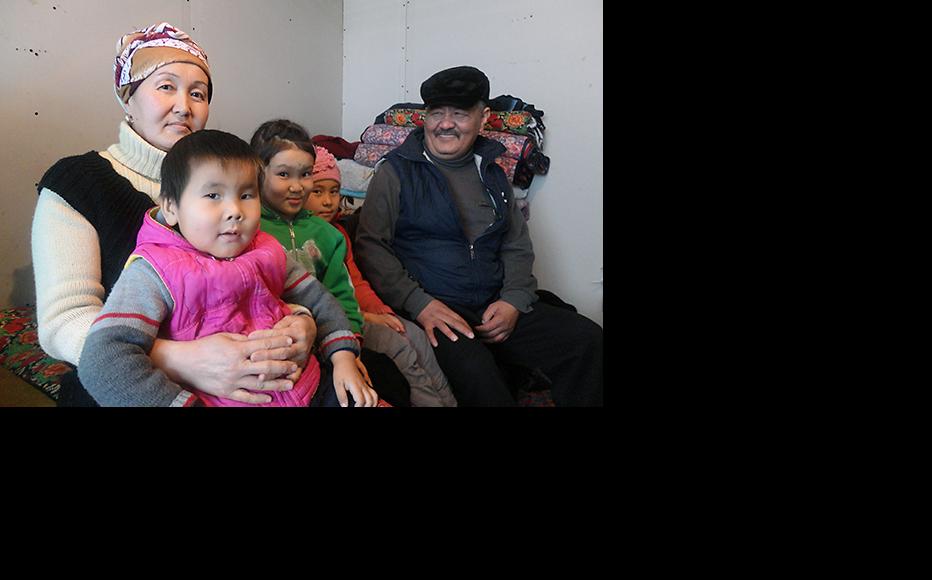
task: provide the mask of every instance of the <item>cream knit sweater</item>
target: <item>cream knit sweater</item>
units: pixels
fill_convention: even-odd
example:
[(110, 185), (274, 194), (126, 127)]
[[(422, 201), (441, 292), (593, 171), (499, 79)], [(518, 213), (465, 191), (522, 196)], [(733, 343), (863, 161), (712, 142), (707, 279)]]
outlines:
[[(54, 191), (44, 188), (40, 194), (33, 221), (31, 244), (36, 284), (38, 330), (40, 346), (51, 356), (77, 365), (89, 329), (102, 307), (105, 293), (102, 283), (100, 249), (96, 229)], [(133, 187), (149, 196), (156, 205), (160, 189), (160, 169), (166, 153), (154, 147), (142, 138), (123, 121), (119, 128), (119, 141), (99, 154), (109, 161), (116, 172), (130, 181)]]

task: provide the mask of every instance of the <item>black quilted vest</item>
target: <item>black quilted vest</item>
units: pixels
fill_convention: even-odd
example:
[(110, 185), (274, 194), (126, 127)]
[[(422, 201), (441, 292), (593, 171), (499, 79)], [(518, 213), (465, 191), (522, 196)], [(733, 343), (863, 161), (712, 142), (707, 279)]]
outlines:
[(501, 245), (508, 230), (508, 204), (513, 202), (513, 195), (504, 172), (493, 160), (506, 150), (500, 143), (478, 136), (473, 150), (482, 158), (480, 175), (491, 201), (495, 204), (496, 220), (471, 245), (464, 234), (448, 183), (439, 170), (424, 157), (423, 128), (411, 133), (403, 144), (385, 156), (400, 180), (400, 209), (394, 233), (393, 250), (411, 278), (419, 283), (428, 294), (446, 303), (481, 308), (499, 298), (504, 279), (504, 266), (500, 258)]
[[(74, 209), (83, 215), (95, 228), (99, 238), (103, 287), (108, 296), (136, 243), (137, 234), (141, 226), (145, 211), (154, 205), (149, 196), (135, 189), (128, 180), (115, 172), (109, 161), (93, 151), (82, 155), (65, 158), (59, 161), (48, 170), (38, 184), (38, 191), (47, 188), (59, 195)], [(41, 235), (60, 236), (61, 232), (41, 232)]]

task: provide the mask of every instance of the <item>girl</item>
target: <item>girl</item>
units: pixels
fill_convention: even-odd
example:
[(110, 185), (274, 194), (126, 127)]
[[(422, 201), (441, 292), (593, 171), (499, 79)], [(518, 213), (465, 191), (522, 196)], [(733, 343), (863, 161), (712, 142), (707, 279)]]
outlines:
[[(264, 169), (261, 190), (262, 205), (261, 224), (262, 230), (277, 238), (289, 253), (324, 284), (341, 304), (354, 332), (362, 338), (364, 319), (355, 295), (350, 276), (344, 263), (347, 249), (343, 236), (332, 226), (303, 208), (313, 185), (313, 169), (316, 158), (316, 151), (307, 134), (299, 125), (285, 120), (264, 122), (254, 133), (250, 143), (263, 163)], [(388, 357), (376, 352), (364, 345), (358, 362), (365, 377), (367, 372), (375, 389), (381, 397), (394, 406), (410, 406), (410, 388), (407, 381)]]

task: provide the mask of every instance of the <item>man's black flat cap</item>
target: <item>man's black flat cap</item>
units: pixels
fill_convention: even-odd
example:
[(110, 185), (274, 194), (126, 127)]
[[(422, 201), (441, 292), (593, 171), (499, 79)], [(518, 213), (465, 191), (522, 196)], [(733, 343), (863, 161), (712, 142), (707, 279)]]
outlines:
[(488, 102), (490, 87), (489, 80), (485, 74), (477, 68), (469, 66), (460, 66), (441, 71), (436, 73), (422, 83), (420, 90), (421, 98), (427, 107), (442, 106), (453, 106), (466, 109), (471, 108), (479, 101)]

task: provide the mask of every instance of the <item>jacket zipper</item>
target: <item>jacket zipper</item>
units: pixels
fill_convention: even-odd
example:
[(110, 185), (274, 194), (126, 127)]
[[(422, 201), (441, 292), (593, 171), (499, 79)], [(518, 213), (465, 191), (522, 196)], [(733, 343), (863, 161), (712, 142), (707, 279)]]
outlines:
[(291, 242), (293, 256), (297, 261), (298, 257), (298, 254), (296, 246), (296, 239), (294, 230), (292, 224), (288, 224)]
[(478, 294), (480, 274), (479, 273), (480, 267), (477, 261), (475, 249), (473, 242), (469, 244), (470, 260), (470, 266), (472, 270), (472, 286), (473, 302), (478, 302), (479, 300)]

